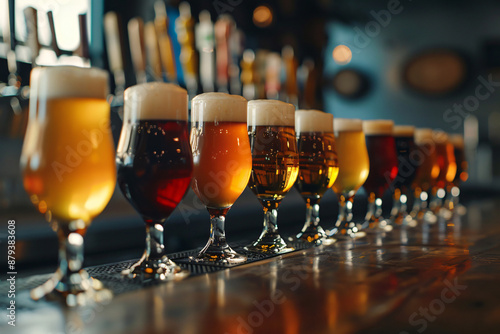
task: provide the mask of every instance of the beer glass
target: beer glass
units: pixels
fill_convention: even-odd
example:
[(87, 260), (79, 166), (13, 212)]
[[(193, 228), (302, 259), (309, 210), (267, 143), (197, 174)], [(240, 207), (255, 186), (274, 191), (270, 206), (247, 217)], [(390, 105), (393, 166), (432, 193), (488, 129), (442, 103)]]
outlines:
[(191, 180), (192, 168), (192, 157), (188, 135), (189, 130), (188, 125), (187, 91), (173, 84), (155, 82), (132, 86), (124, 92), (124, 121), (117, 150), (118, 184), (124, 196), (141, 216), (146, 225), (146, 247), (141, 259), (130, 268), (122, 272), (130, 278), (138, 278), (144, 280), (165, 280), (180, 279), (187, 276), (188, 272), (182, 269), (167, 257), (164, 245), (164, 224), (188, 190)]
[(338, 239), (360, 237), (364, 234), (359, 232), (358, 228), (352, 219), (353, 217), (352, 210), (354, 197), (359, 188), (364, 184), (369, 174), (370, 168), (370, 163), (366, 143), (365, 136), (363, 132), (362, 121), (358, 119), (350, 119), (336, 118), (334, 121), (334, 129), (338, 159), (339, 173), (331, 189), (338, 195), (339, 209), (339, 215), (334, 227), (328, 234)]
[(433, 212), (438, 213), (442, 207), (448, 186), (451, 185), (455, 177), (457, 171), (457, 167), (455, 159), (453, 144), (449, 141), (447, 133), (440, 131), (433, 131), (433, 138), (435, 145), (438, 165), (439, 167), (439, 173), (437, 177), (435, 186), (432, 190), (433, 199), (430, 205)]
[[(411, 216), (420, 220), (427, 213), (428, 209), (429, 191), (435, 186), (437, 177), (440, 173), (440, 168), (437, 161), (437, 156), (435, 144), (433, 140), (433, 133), (431, 129), (427, 128), (417, 128), (414, 134), (414, 138), (417, 149), (416, 158), (418, 162), (418, 167), (412, 186), (414, 194), (414, 204), (411, 212)], [(430, 215), (431, 220), (435, 218)]]
[(461, 183), (467, 181), (468, 177), (468, 163), (466, 159), (465, 152), (465, 148), (463, 135), (458, 134), (449, 135), (449, 139), (452, 144), (454, 148), (454, 154), (456, 162), (457, 169), (454, 180), (451, 185), (449, 202), (447, 208), (454, 210), (461, 209), (459, 213), (463, 213), (464, 209), (459, 203), (459, 199), (460, 191), (459, 187)]
[(393, 121), (389, 120), (371, 120), (363, 122), (363, 130), (365, 134), (367, 148), (370, 161), (370, 170), (369, 175), (364, 185), (365, 189), (369, 195), (368, 200), (368, 211), (366, 217), (366, 221), (370, 229), (367, 231), (375, 231), (390, 230), (392, 226), (382, 216), (382, 198), (385, 192), (396, 178), (398, 171), (398, 161), (396, 153), (394, 136), (393, 135)]
[(410, 196), (411, 186), (416, 174), (418, 166), (418, 161), (416, 155), (416, 146), (414, 140), (414, 136), (415, 126), (394, 126), (393, 133), (395, 140), (397, 156), (398, 156), (398, 173), (392, 185), (394, 202), (391, 214), (393, 222), (396, 226), (401, 225), (413, 224), (413, 220), (407, 211), (408, 203), (408, 199)]
[(249, 186), (262, 204), (264, 212), (263, 230), (258, 240), (245, 248), (250, 251), (264, 253), (278, 253), (291, 250), (278, 232), (277, 215), (278, 206), (295, 182), (299, 171), (299, 158), (297, 150), (295, 131), (295, 107), (289, 103), (273, 100), (253, 100), (248, 103), (248, 132), (250, 140), (252, 156), (252, 169)]
[(315, 110), (297, 110), (295, 113), (295, 130), (297, 138), (297, 143), (299, 155), (299, 174), (295, 186), (305, 201), (306, 203), (306, 221), (301, 231), (295, 238), (308, 242), (317, 243), (322, 243), (326, 235), (324, 230), (320, 225), (319, 211), (320, 207), (320, 201), (323, 195), (333, 184), (339, 172), (333, 127), (333, 115)]
[(247, 100), (240, 96), (221, 93), (206, 93), (197, 96), (192, 100), (191, 117), (192, 125), (190, 141), (193, 153), (193, 175), (192, 188), (201, 201), (207, 208), (210, 215), (211, 227), (209, 240), (206, 245), (193, 260), (199, 262), (233, 264), (246, 261), (246, 257), (234, 251), (227, 243), (225, 233), (225, 217), (228, 211), (247, 186), (252, 167), (252, 158), (247, 129)]
[(57, 271), (47, 282), (31, 291), (31, 297), (36, 300), (48, 295), (62, 298), (68, 306), (75, 306), (110, 297), (111, 293), (103, 288), (99, 281), (89, 277), (88, 273), (82, 269), (84, 249), (84, 236), (93, 218), (102, 212), (113, 194), (116, 181), (116, 169), (114, 159), (114, 147), (110, 131), (110, 110), (106, 98), (108, 91), (108, 73), (102, 70), (64, 66), (32, 69), (31, 80), (29, 119), (20, 162), (22, 170), (24, 187), (34, 205), (45, 217), (59, 237), (59, 263)]

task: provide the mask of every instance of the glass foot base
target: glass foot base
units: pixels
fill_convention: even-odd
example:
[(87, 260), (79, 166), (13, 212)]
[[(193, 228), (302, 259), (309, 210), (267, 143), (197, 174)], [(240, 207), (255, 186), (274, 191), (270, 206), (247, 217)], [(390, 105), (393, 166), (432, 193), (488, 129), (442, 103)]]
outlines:
[(334, 238), (338, 240), (347, 240), (358, 239), (363, 237), (367, 234), (363, 231), (361, 231), (359, 227), (354, 222), (342, 221), (337, 221), (334, 228), (326, 233), (330, 238)]
[(59, 269), (47, 282), (30, 291), (30, 295), (33, 300), (39, 300), (43, 298), (50, 300), (57, 300), (71, 307), (82, 306), (106, 302), (112, 299), (113, 293), (109, 290), (104, 288), (102, 283), (98, 280), (91, 277), (83, 268), (80, 272), (73, 273), (62, 281), (63, 275)]
[(312, 243), (318, 245), (322, 244), (326, 237), (326, 234), (322, 227), (320, 226), (309, 225), (307, 228), (296, 235), (296, 239), (305, 242)]
[(247, 259), (247, 257), (238, 253), (226, 244), (225, 246), (221, 247), (216, 247), (212, 245), (201, 250), (199, 254), (195, 257), (189, 257), (189, 260), (199, 263), (216, 264), (239, 264), (245, 262)]
[(260, 237), (258, 240), (247, 246), (244, 249), (251, 252), (267, 254), (278, 254), (290, 252), (294, 250), (294, 248), (288, 246), (283, 238), (279, 234), (275, 233), (267, 233)]
[(141, 260), (128, 269), (122, 271), (122, 275), (132, 279), (139, 279), (144, 281), (149, 280), (169, 281), (176, 280), (181, 280), (189, 276), (189, 271), (184, 269), (183, 269), (165, 256), (165, 257), (159, 260), (151, 260), (147, 261), (142, 258)]

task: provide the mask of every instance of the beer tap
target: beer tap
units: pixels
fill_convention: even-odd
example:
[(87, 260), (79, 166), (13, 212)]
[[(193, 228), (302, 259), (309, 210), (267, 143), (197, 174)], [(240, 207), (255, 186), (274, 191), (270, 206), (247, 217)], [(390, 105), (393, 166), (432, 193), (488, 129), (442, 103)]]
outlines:
[(241, 94), (242, 86), (241, 88), (240, 74), (239, 61), (242, 55), (243, 51), (243, 43), (244, 37), (242, 31), (236, 28), (236, 24), (232, 18), (231, 23), (229, 39), (228, 43), (229, 47), (229, 54), (230, 54), (228, 70), (231, 94), (235, 94), (237, 95)]
[(162, 0), (159, 0), (154, 3), (155, 17), (154, 24), (156, 32), (157, 41), (159, 49), (160, 59), (167, 81), (174, 83), (177, 83), (177, 76), (175, 58), (173, 50), (172, 43), (170, 35), (168, 31), (168, 18), (166, 9), (165, 4)]
[(118, 15), (114, 12), (107, 12), (104, 17), (104, 29), (105, 33), (108, 57), (109, 67), (114, 76), (115, 86), (115, 97), (119, 97), (123, 98), (123, 94), (126, 84), (125, 80), (123, 54), (122, 50), (123, 50), (120, 35)]
[(200, 57), (200, 64), (199, 68), (200, 74), (200, 79), (202, 86), (203, 92), (213, 92), (214, 90), (215, 59), (214, 50), (215, 46), (214, 33), (214, 27), (211, 19), (210, 14), (206, 9), (199, 13), (199, 22), (195, 27), (195, 37), (196, 47), (198, 50)]
[(156, 31), (154, 22), (147, 22), (144, 26), (144, 38), (146, 53), (146, 64), (147, 73), (153, 77), (153, 81), (162, 81), (162, 67), (160, 59), (160, 52), (158, 46), (158, 40), (156, 35)]
[(143, 20), (139, 17), (130, 19), (127, 26), (128, 28), (129, 42), (132, 60), (133, 65), (136, 77), (136, 81), (138, 84), (147, 82), (146, 69), (146, 56), (144, 36), (144, 25)]
[(284, 91), (285, 93), (284, 101), (292, 104), (298, 107), (298, 99), (297, 76), (297, 61), (294, 55), (294, 51), (291, 46), (287, 45), (282, 50), (282, 56), (285, 73)]
[(248, 49), (243, 52), (243, 56), (241, 62), (241, 76), (242, 90), (242, 94), (247, 100), (251, 100), (256, 99), (255, 70), (255, 54), (252, 50)]
[(227, 15), (221, 15), (214, 25), (214, 29), (216, 45), (216, 54), (217, 82), (217, 87), (219, 92), (228, 92), (229, 58), (229, 52), (228, 41), (230, 32), (231, 18)]
[(179, 9), (180, 14), (175, 23), (176, 31), (178, 40), (181, 47), (180, 58), (181, 68), (183, 72), (184, 79), (189, 95), (193, 97), (196, 95), (198, 89), (197, 72), (198, 60), (194, 45), (194, 20), (191, 15), (191, 8), (188, 2), (180, 2)]
[(279, 54), (280, 53), (272, 52), (267, 55), (266, 60), (266, 70), (265, 83), (266, 99), (274, 99), (279, 100), (279, 94), (281, 86), (281, 76), (282, 60)]
[(31, 59), (32, 67), (37, 67), (36, 63), (37, 59), (40, 49), (40, 45), (38, 37), (38, 27), (37, 10), (32, 7), (26, 7), (23, 11), (25, 17), (28, 34), (26, 43), (30, 50)]

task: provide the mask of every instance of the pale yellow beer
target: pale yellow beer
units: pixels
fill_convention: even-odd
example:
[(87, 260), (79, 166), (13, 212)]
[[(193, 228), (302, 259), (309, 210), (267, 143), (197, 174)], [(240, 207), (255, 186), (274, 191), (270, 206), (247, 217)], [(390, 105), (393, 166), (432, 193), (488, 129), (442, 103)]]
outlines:
[[(104, 209), (113, 193), (116, 180), (116, 172), (113, 141), (110, 130), (110, 108), (106, 100), (107, 78), (97, 71), (91, 70), (87, 72), (82, 68), (57, 68), (35, 69), (32, 74), (31, 81), (30, 119), (23, 148), (21, 160), (24, 186), (33, 203), (41, 213), (62, 223), (78, 219), (83, 221), (87, 224)], [(83, 80), (76, 87), (67, 85), (69, 81), (81, 79), (85, 74), (87, 81)]]
[(339, 172), (332, 188), (339, 196), (343, 196), (347, 199), (353, 197), (359, 188), (363, 185), (367, 178), (369, 173), (370, 164), (365, 141), (365, 135), (362, 129), (362, 121), (353, 119), (335, 119), (334, 124), (336, 147), (338, 158)]

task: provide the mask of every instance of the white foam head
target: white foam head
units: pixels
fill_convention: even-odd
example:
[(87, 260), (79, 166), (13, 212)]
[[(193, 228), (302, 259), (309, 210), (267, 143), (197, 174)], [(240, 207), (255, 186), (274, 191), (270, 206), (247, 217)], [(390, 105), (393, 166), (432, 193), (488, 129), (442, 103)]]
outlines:
[(454, 146), (458, 148), (464, 148), (464, 139), (463, 135), (459, 134), (452, 134), (448, 136), (450, 141), (453, 145)]
[(244, 97), (237, 95), (232, 95), (224, 93), (206, 93), (195, 96), (191, 103), (191, 122), (242, 122), (246, 123), (247, 119), (247, 101)]
[(124, 93), (124, 111), (125, 119), (133, 121), (138, 120), (177, 120), (188, 121), (188, 99), (186, 90), (174, 84), (158, 82), (151, 82), (132, 86), (126, 89)]
[(102, 69), (94, 68), (83, 68), (72, 66), (54, 66), (50, 67), (39, 67), (35, 68), (31, 71), (30, 82), (30, 95), (32, 99), (49, 98), (90, 98), (105, 99), (108, 94), (108, 73)]
[(334, 124), (334, 128), (336, 132), (357, 131), (363, 131), (363, 124), (362, 120), (358, 119), (336, 118), (335, 118), (333, 122)]
[(428, 128), (416, 128), (415, 130), (414, 137), (415, 143), (420, 145), (421, 144), (432, 142), (433, 138), (433, 133), (432, 129)]
[(394, 126), (393, 131), (393, 135), (396, 137), (414, 137), (415, 127), (416, 126), (402, 125), (397, 125), (399, 126)]
[(291, 104), (276, 100), (253, 100), (248, 102), (247, 112), (248, 126), (295, 126), (295, 107)]
[(440, 144), (445, 143), (448, 141), (448, 134), (445, 132), (441, 130), (434, 130), (433, 133), (433, 139), (436, 143)]
[(366, 120), (368, 121), (363, 121), (363, 130), (366, 136), (367, 135), (393, 135), (393, 131), (394, 123), (392, 120)]
[(296, 133), (310, 132), (314, 132), (333, 133), (333, 115), (322, 111), (316, 110), (297, 110), (295, 113), (295, 129)]

